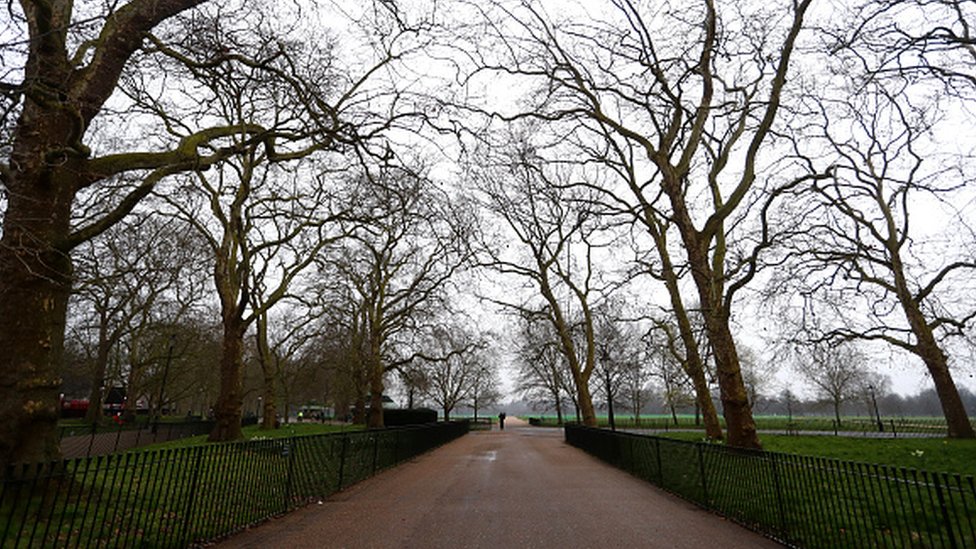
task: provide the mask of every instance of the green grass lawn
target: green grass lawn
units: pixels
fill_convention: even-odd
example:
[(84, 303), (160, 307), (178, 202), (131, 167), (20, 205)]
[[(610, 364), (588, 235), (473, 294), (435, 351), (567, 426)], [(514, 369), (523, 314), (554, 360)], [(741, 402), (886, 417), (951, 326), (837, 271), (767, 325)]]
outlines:
[[(765, 450), (776, 452), (832, 458), (843, 460), (896, 466), (936, 472), (948, 472), (976, 476), (976, 440), (933, 439), (883, 439), (825, 436), (760, 435)], [(699, 433), (683, 432), (661, 433), (668, 438), (699, 442), (703, 438)]]

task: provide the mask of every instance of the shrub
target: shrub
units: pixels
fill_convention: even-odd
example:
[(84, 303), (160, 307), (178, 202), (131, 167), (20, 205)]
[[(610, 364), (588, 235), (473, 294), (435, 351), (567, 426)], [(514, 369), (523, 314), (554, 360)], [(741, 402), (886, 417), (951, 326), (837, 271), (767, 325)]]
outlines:
[(418, 408), (416, 409), (383, 409), (384, 425), (388, 427), (431, 423), (437, 422), (438, 414), (435, 410), (424, 408)]

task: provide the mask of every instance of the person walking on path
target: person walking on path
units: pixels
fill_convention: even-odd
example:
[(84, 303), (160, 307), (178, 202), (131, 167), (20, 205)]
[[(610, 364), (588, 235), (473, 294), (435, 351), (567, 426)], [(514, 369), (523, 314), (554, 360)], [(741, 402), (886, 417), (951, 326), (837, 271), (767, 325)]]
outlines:
[(499, 421), (500, 430), (504, 430), (505, 426), (506, 412), (502, 412), (498, 415)]

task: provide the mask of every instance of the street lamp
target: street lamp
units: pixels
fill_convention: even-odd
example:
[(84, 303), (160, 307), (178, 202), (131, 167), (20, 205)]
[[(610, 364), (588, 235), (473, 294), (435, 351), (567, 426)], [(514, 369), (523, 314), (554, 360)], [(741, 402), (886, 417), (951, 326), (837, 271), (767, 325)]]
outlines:
[(883, 423), (881, 419), (873, 385), (868, 385), (869, 391), (873, 405), (876, 419), (878, 430), (880, 432), (884, 432), (884, 428)]

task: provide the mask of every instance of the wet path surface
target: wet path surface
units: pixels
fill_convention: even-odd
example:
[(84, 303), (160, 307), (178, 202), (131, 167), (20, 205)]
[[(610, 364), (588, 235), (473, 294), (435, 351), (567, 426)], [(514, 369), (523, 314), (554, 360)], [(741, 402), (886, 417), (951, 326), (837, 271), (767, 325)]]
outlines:
[(506, 431), (474, 432), (400, 466), (384, 472), (323, 501), (225, 540), (219, 547), (273, 548), (477, 548), (626, 547), (697, 548), (713, 546), (727, 548), (781, 547), (771, 541), (687, 503), (563, 443), (562, 429), (532, 428), (516, 418), (508, 418)]

